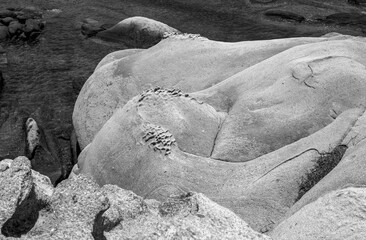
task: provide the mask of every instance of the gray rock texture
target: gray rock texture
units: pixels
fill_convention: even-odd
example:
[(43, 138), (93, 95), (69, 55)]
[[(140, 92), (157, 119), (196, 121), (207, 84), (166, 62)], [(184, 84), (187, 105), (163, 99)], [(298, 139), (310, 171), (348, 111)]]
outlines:
[(365, 186), (361, 187), (353, 187), (355, 186), (333, 191), (321, 197), (315, 201), (305, 206), (300, 210), (280, 224), (271, 234), (274, 240), (287, 240), (289, 239), (296, 240), (321, 239), (326, 240), (339, 240), (364, 239), (366, 236), (365, 226), (366, 222), (365, 208), (366, 194), (366, 190)]
[(161, 202), (154, 200), (147, 200), (131, 192), (112, 185), (106, 185), (101, 188), (89, 178), (81, 174), (73, 175), (69, 179), (62, 182), (54, 189), (49, 178), (30, 169), (30, 161), (25, 157), (19, 157), (13, 160), (7, 159), (0, 162), (0, 182), (2, 186), (0, 196), (0, 238), (13, 237), (20, 239), (243, 239), (268, 240), (272, 238), (254, 231), (241, 219), (231, 211), (216, 204), (202, 194), (192, 193), (173, 196), (167, 201)]
[[(364, 177), (354, 169), (362, 169), (362, 163), (345, 165), (350, 151), (362, 143), (365, 136), (363, 124), (365, 116), (366, 92), (365, 76), (366, 42), (364, 38), (333, 34), (318, 38), (300, 38), (232, 43), (215, 42), (195, 35), (175, 35), (146, 50), (113, 53), (101, 62), (83, 88), (76, 103), (73, 118), (77, 136), (83, 149), (73, 174), (83, 173), (92, 177), (99, 185), (114, 184), (144, 197), (164, 201), (168, 200), (170, 196), (192, 191), (202, 193), (219, 204), (230, 209), (243, 219), (254, 229), (261, 232), (270, 232), (282, 221), (303, 206), (315, 200), (325, 192), (337, 189), (337, 182), (363, 184)], [(354, 179), (342, 174), (341, 171), (355, 171)], [(137, 90), (151, 88), (137, 95)], [(328, 178), (330, 183), (323, 184)]]

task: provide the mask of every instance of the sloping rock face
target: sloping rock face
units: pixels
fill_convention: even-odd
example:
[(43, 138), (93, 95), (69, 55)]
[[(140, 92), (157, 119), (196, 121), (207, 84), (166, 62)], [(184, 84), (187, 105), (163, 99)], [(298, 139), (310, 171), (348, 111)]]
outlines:
[(20, 239), (154, 239), (241, 239), (269, 240), (271, 238), (254, 231), (242, 220), (231, 211), (220, 206), (210, 200), (202, 194), (195, 193), (183, 194), (173, 197), (169, 201), (161, 202), (154, 200), (146, 200), (131, 192), (112, 185), (107, 185), (101, 188), (93, 181), (83, 175), (73, 175), (69, 180), (63, 181), (54, 189), (49, 178), (30, 169), (30, 161), (25, 157), (19, 157), (14, 160), (8, 159), (0, 162), (0, 181), (2, 185), (0, 197), (0, 225), (1, 231), (0, 238), (13, 237)]
[[(334, 34), (318, 38), (301, 38), (235, 43), (221, 43), (190, 35), (173, 36), (146, 50), (113, 53), (100, 63), (93, 74), (84, 86), (76, 102), (73, 119), (77, 136), (83, 149), (76, 170), (91, 176), (100, 185), (115, 184), (146, 198), (152, 198), (164, 201), (170, 196), (192, 191), (201, 192), (218, 203), (232, 210), (257, 231), (268, 232), (288, 216), (291, 208), (305, 199), (324, 177), (333, 174), (333, 169), (338, 163), (342, 166), (342, 155), (364, 139), (363, 122), (365, 116), (366, 92), (366, 41), (362, 38)], [(303, 201), (306, 205), (312, 201)]]
[(329, 193), (310, 204), (305, 206), (299, 211), (279, 225), (272, 234), (273, 239), (284, 240), (290, 239), (297, 240), (320, 239), (328, 240), (355, 239), (365, 239), (366, 235), (365, 227), (366, 227), (365, 203), (366, 199), (366, 188), (362, 187), (351, 187), (334, 191)]
[(151, 19), (143, 17), (132, 17), (123, 20), (114, 26), (108, 29), (101, 31), (96, 34), (97, 37), (107, 41), (122, 43), (129, 47), (142, 48), (147, 48), (152, 46), (159, 42), (167, 34), (175, 34), (181, 32), (161, 22)]

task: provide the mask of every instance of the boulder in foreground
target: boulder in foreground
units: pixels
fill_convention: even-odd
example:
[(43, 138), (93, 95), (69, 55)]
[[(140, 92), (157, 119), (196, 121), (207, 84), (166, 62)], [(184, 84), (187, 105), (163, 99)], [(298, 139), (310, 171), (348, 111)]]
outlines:
[(0, 238), (9, 237), (16, 237), (22, 239), (154, 239), (239, 239), (271, 240), (271, 238), (254, 231), (241, 219), (229, 210), (218, 205), (210, 200), (202, 194), (192, 193), (173, 196), (167, 201), (161, 202), (154, 200), (147, 200), (131, 192), (112, 185), (107, 185), (101, 188), (92, 180), (81, 174), (72, 176), (54, 188), (48, 178), (30, 169), (30, 161), (25, 157), (19, 157), (14, 160), (8, 159), (0, 162), (0, 182), (2, 187), (0, 191), (0, 225), (1, 231)]

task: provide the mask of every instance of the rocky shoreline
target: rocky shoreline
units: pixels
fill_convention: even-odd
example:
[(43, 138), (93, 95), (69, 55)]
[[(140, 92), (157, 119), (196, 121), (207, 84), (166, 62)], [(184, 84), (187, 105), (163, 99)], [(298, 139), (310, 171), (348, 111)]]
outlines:
[[(186, 34), (164, 23), (144, 17), (127, 17), (115, 25), (79, 15), (75, 18), (67, 11), (51, 8), (20, 7), (0, 11), (0, 40), (5, 49), (0, 49), (0, 107), (0, 183), (3, 187), (0, 194), (0, 238), (44, 239), (129, 239), (329, 239), (366, 238), (364, 208), (366, 197), (364, 170), (366, 88), (365, 37), (333, 33), (318, 35), (333, 29), (346, 33), (365, 34), (365, 3), (361, 1), (344, 1), (338, 5), (334, 3), (293, 1), (249, 1), (245, 3), (258, 20), (279, 27), (290, 27), (297, 35), (306, 28), (318, 37), (302, 37), (266, 40), (230, 42), (214, 41), (196, 34)], [(198, 12), (213, 13), (227, 17), (226, 11), (232, 8), (235, 17), (239, 8), (235, 4), (223, 10), (211, 0), (204, 4), (194, 5)], [(95, 66), (87, 55), (100, 49), (109, 54)], [(8, 70), (17, 71), (16, 60), (27, 71), (23, 79), (10, 78)], [(87, 65), (94, 70), (87, 81), (77, 71)], [(33, 75), (45, 75), (41, 82), (28, 81)], [(178, 6), (189, 7), (177, 0), (169, 7), (176, 10)], [(53, 74), (51, 79), (38, 69), (42, 67)], [(38, 53), (48, 60), (39, 65)], [(18, 46), (30, 52), (19, 55)], [(69, 39), (77, 40), (78, 52)], [(158, 2), (153, 7), (163, 7)]]

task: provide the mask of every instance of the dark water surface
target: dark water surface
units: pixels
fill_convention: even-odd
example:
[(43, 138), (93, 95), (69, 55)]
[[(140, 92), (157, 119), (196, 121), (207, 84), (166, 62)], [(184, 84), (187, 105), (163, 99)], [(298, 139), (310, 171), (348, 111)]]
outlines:
[[(114, 24), (128, 17), (135, 16), (144, 16), (161, 21), (184, 32), (197, 33), (214, 40), (229, 41), (238, 41), (260, 39), (267, 39), (297, 36), (318, 36), (325, 32), (305, 28), (301, 29), (281, 24), (273, 24), (257, 19), (255, 9), (251, 9), (242, 1), (219, 1), (207, 0), (207, 7), (197, 6), (194, 1), (134, 0), (0, 0), (0, 8), (33, 6), (45, 11), (46, 28), (38, 45), (15, 44), (0, 43), (8, 50), (9, 65), (0, 67), (4, 71), (5, 87), (0, 97), (0, 158), (21, 156), (23, 149), (20, 143), (24, 141), (23, 129), (19, 126), (23, 118), (34, 117), (49, 134), (54, 137), (55, 146), (53, 152), (65, 165), (70, 159), (69, 139), (72, 129), (72, 112), (74, 103), (81, 85), (90, 76), (98, 62), (107, 54), (123, 48), (99, 45), (89, 40), (85, 40), (80, 33), (81, 20), (89, 17), (104, 23)], [(62, 11), (49, 11), (56, 8)]]

